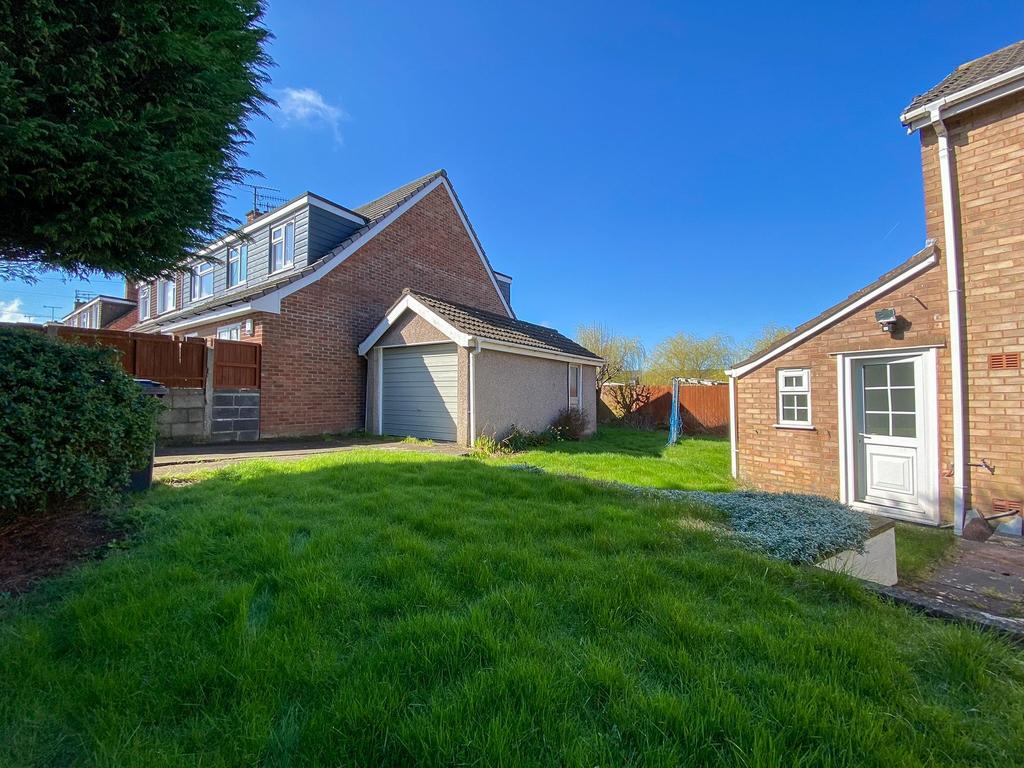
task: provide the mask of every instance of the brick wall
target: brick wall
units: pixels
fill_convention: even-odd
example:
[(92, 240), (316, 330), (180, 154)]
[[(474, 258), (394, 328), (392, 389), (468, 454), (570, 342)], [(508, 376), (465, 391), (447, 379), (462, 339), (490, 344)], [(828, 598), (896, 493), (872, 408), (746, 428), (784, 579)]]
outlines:
[[(988, 107), (971, 112), (948, 127), (955, 155), (963, 270), (966, 395), (968, 418), (968, 462), (978, 463), (983, 457), (997, 467), (994, 475), (980, 468), (970, 468), (967, 504), (989, 514), (993, 497), (1020, 499), (1024, 494), (1024, 377), (1021, 370), (988, 371), (987, 364), (989, 353), (1024, 352), (1024, 316), (1020, 307), (1024, 296), (1024, 99), (1019, 96), (999, 101)], [(936, 135), (931, 128), (922, 131), (921, 142), (927, 234), (941, 243), (945, 239)]]
[[(738, 469), (741, 480), (767, 490), (801, 492), (837, 497), (839, 488), (838, 386), (835, 353), (947, 343), (947, 304), (944, 266), (941, 262), (867, 306), (737, 381)], [(813, 430), (785, 429), (772, 426), (778, 422), (776, 376), (779, 368), (810, 368)], [(940, 462), (942, 466), (951, 460), (948, 349), (942, 347), (937, 354), (939, 398)], [(874, 310), (891, 307), (910, 324), (898, 340), (882, 332), (873, 315)], [(940, 495), (944, 519), (951, 516), (951, 479), (940, 478)]]
[(504, 314), (503, 305), (446, 190), (440, 185), (339, 266), (311, 285), (283, 299), (280, 315), (265, 315), (257, 321), (258, 338), (245, 339), (263, 342), (261, 433), (264, 437), (346, 431), (362, 427), (365, 419), (366, 362), (355, 351), (406, 287)]

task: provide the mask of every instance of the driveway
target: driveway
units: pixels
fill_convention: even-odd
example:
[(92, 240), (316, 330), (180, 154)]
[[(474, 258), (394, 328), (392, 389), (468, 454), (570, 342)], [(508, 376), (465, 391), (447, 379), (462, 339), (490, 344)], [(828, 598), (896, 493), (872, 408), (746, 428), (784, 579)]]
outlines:
[(297, 460), (320, 454), (361, 449), (371, 449), (385, 451), (432, 453), (455, 456), (467, 455), (468, 449), (452, 443), (405, 442), (400, 440), (382, 440), (370, 438), (351, 438), (332, 440), (315, 439), (304, 441), (288, 441), (192, 446), (157, 446), (153, 477), (158, 478), (189, 473), (197, 470), (218, 469), (237, 462), (255, 459)]

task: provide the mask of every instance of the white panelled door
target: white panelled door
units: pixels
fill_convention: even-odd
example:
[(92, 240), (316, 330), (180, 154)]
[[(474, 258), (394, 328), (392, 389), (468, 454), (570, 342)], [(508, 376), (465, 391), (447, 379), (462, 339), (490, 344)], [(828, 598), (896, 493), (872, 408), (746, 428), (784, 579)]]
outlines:
[(853, 361), (852, 389), (854, 412), (854, 502), (880, 513), (931, 522), (937, 514), (937, 501), (934, 491), (937, 468), (933, 466), (934, 447), (928, 444), (935, 432), (928, 420), (936, 418), (923, 357), (919, 355), (862, 358)]

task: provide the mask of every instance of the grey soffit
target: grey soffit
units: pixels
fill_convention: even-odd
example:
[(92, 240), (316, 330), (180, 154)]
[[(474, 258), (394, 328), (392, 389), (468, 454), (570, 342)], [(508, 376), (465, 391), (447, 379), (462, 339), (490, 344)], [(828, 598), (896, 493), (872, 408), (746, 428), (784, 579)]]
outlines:
[(1024, 41), (1020, 41), (987, 55), (960, 65), (942, 81), (927, 91), (915, 97), (904, 111), (904, 113), (935, 101), (943, 97), (948, 96), (1024, 65)]
[(469, 335), (492, 341), (519, 345), (547, 351), (601, 360), (596, 355), (574, 341), (555, 330), (470, 306), (458, 304), (429, 295), (416, 292), (408, 292), (459, 330)]
[(822, 312), (810, 320), (802, 324), (788, 334), (764, 349), (731, 366), (734, 369), (740, 368), (752, 362), (768, 355), (775, 350), (829, 317), (841, 311), (875, 289), (898, 277), (932, 256), (936, 250), (935, 245), (929, 245), (901, 264), (849, 296), (845, 299)]
[[(345, 249), (376, 228), (385, 217), (437, 178), (447, 174), (442, 169), (426, 175), (356, 209), (356, 213), (369, 219), (369, 223), (356, 231), (322, 258), (303, 268), (286, 272), (274, 278), (215, 295), (177, 310), (140, 323), (136, 330), (159, 328), (162, 324), (188, 319), (216, 308), (247, 302), (271, 292), (322, 268), (334, 253)], [(271, 210), (266, 216), (274, 215)]]

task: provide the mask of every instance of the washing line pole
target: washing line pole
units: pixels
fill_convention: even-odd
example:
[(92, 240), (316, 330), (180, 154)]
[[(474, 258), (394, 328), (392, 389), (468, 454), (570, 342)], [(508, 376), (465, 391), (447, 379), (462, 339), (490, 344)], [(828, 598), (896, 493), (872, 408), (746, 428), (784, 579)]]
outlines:
[(669, 424), (669, 436), (668, 445), (674, 445), (679, 439), (681, 432), (680, 404), (679, 400), (680, 386), (681, 381), (679, 377), (673, 377), (672, 382), (672, 400)]

